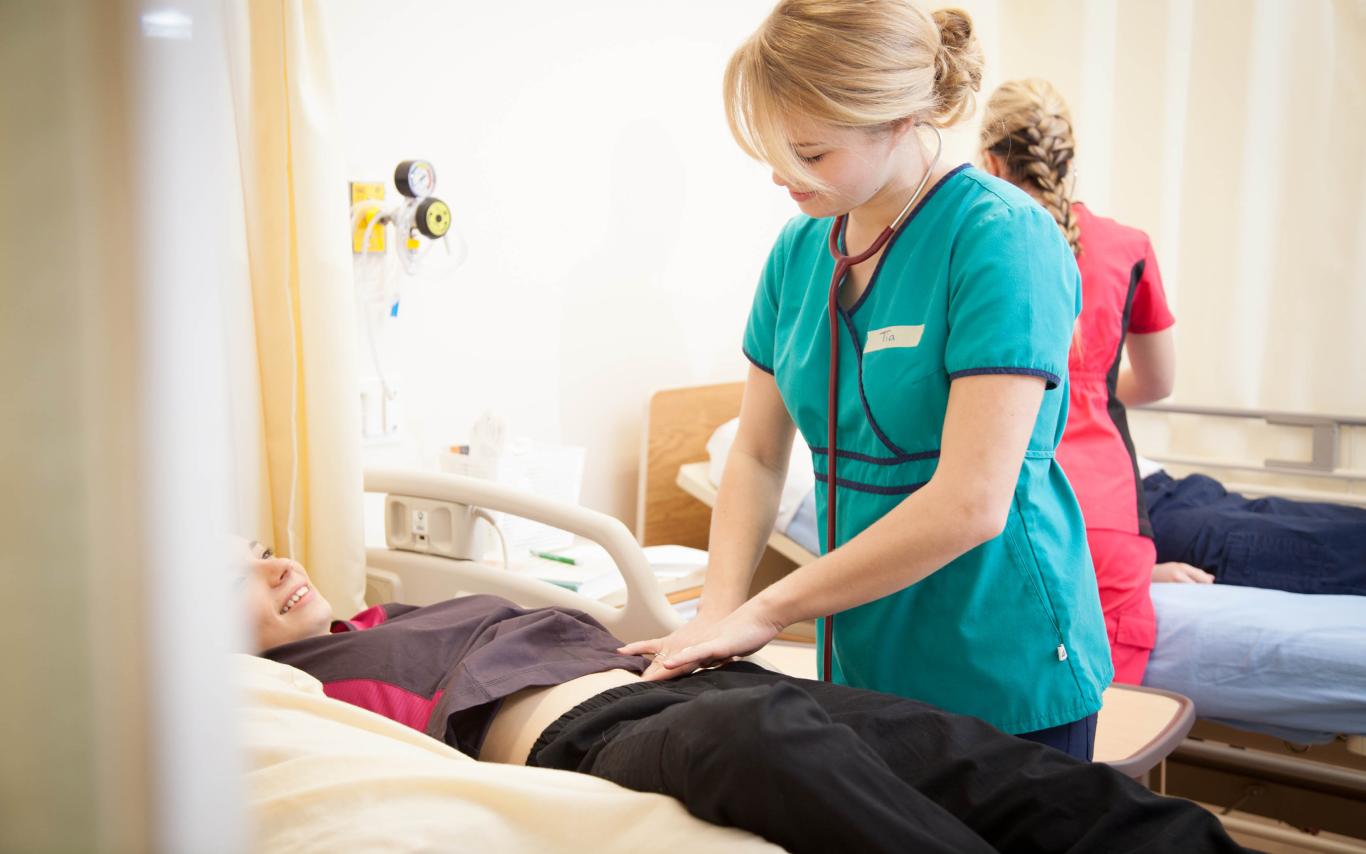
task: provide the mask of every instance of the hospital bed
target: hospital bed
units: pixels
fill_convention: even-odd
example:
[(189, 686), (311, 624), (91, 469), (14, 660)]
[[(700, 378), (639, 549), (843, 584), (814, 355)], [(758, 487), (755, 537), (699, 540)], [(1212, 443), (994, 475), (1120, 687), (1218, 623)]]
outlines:
[[(1133, 735), (1159, 728), (1160, 708), (1121, 723), (1115, 713), (1143, 692), (1124, 686), (1108, 690), (1097, 734), (1097, 756), (1108, 761), (1136, 752), (1145, 759), (1128, 767), (1142, 767), (1158, 754), (1171, 754), (1150, 783), (1162, 790), (1219, 806), (1226, 824), (1260, 848), (1289, 843), (1297, 850), (1366, 851), (1351, 840), (1366, 838), (1366, 756), (1360, 756), (1366, 720), (1366, 600), (1361, 597), (1307, 597), (1279, 592), (1215, 586), (1164, 585), (1154, 597), (1159, 608), (1159, 646), (1150, 665), (1150, 686), (1170, 694), (1191, 696), (1197, 714), (1202, 707), (1221, 714), (1221, 720), (1200, 720), (1183, 742), (1189, 723), (1167, 729), (1180, 744)], [(652, 399), (643, 451), (639, 539), (648, 546), (662, 536), (704, 540), (715, 488), (708, 472), (720, 470), (705, 450), (711, 431), (738, 412), (742, 383), (662, 391)], [(1294, 497), (1366, 503), (1366, 495), (1346, 491), (1332, 494), (1298, 485), (1301, 478), (1346, 478), (1349, 489), (1366, 483), (1366, 475), (1343, 468), (1331, 440), (1342, 441), (1345, 430), (1366, 423), (1348, 418), (1155, 407), (1137, 418), (1228, 417), (1240, 422), (1254, 420), (1310, 431), (1298, 444), (1313, 449), (1309, 463), (1279, 462), (1251, 465), (1220, 458), (1225, 470), (1241, 471), (1248, 482), (1226, 482), (1230, 489), (1250, 493), (1273, 491), (1268, 475), (1291, 473), (1298, 479), (1273, 490)], [(764, 583), (815, 557), (814, 505), (809, 501), (786, 528), (770, 537)], [(1260, 823), (1248, 814), (1274, 817), (1300, 828), (1326, 829), (1352, 838), (1334, 841)], [(1156, 456), (1177, 475), (1197, 468), (1198, 458), (1167, 452)], [(1164, 431), (1182, 432), (1183, 425), (1152, 425), (1140, 447), (1165, 447)], [(1246, 719), (1254, 709), (1264, 715), (1274, 706), (1279, 727)], [(1337, 733), (1320, 731), (1327, 721), (1344, 725)], [(1239, 443), (1218, 436), (1217, 447), (1225, 450)], [(1223, 597), (1219, 603), (1192, 601), (1200, 597)], [(1236, 714), (1229, 720), (1230, 698), (1237, 698)], [(1289, 743), (1268, 733), (1298, 738)], [(1124, 732), (1124, 746), (1111, 741)]]
[[(1296, 834), (1290, 841), (1301, 850), (1366, 852), (1366, 596), (1307, 596), (1279, 591), (1216, 586), (1160, 585), (1154, 588), (1160, 635), (1144, 681), (1190, 694), (1200, 719), (1168, 764), (1171, 791), (1243, 813), (1274, 818), (1317, 835)], [(1136, 445), (1175, 476), (1199, 473), (1216, 478), (1231, 492), (1366, 506), (1366, 417), (1160, 404), (1130, 411), (1130, 424)], [(1224, 821), (1232, 830), (1248, 824), (1236, 819)]]

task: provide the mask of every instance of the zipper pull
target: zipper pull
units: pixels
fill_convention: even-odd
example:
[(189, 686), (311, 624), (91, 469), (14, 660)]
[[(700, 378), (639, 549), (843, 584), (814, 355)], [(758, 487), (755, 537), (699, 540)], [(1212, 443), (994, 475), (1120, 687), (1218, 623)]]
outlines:
[(1059, 644), (1056, 649), (1057, 656), (1059, 661), (1067, 661), (1068, 655), (1064, 644)]

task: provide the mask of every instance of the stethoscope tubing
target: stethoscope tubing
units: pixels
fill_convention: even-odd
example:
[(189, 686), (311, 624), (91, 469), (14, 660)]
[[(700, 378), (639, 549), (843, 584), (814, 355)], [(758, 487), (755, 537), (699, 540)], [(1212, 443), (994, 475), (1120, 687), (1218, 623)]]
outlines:
[[(935, 154), (914, 194), (891, 224), (883, 230), (867, 249), (856, 255), (846, 255), (840, 251), (839, 242), (848, 214), (842, 214), (836, 218), (829, 235), (828, 247), (835, 264), (828, 296), (828, 316), (830, 339), (830, 370), (828, 383), (827, 456), (826, 553), (836, 549), (836, 514), (838, 441), (837, 437), (839, 358), (839, 293), (843, 280), (851, 268), (871, 257), (886, 246), (895, 232), (904, 222), (924, 190), (942, 154), (943, 141), (938, 129), (934, 128), (938, 143)], [(833, 646), (835, 614), (826, 615), (822, 660), (822, 679), (828, 682), (832, 680)]]

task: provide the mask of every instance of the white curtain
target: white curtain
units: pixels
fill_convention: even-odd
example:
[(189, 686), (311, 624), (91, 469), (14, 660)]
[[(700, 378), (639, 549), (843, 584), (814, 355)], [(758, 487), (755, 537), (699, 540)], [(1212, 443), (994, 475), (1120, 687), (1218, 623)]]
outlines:
[(985, 93), (1004, 80), (1035, 75), (1051, 79), (1069, 100), (1077, 126), (1078, 196), (1098, 212), (1148, 231), (1154, 242), (1177, 322), (1178, 376), (1174, 401), (1188, 404), (1349, 414), (1366, 413), (1366, 209), (1366, 44), (1366, 5), (1358, 0), (1153, 0), (1004, 0), (972, 6), (989, 35)]

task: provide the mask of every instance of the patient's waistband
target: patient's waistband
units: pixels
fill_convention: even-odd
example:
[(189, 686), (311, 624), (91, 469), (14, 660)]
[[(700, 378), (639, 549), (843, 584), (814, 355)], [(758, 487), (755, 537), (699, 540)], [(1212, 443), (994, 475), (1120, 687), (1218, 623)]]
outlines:
[(578, 718), (609, 705), (623, 698), (656, 688), (667, 683), (641, 681), (613, 687), (591, 697), (566, 712), (550, 724), (539, 736), (530, 751), (527, 765), (537, 765), (535, 758), (540, 750), (560, 736), (564, 730)]
[(700, 694), (717, 689), (741, 687), (778, 680), (789, 679), (746, 661), (735, 661), (715, 668), (702, 670), (671, 680), (633, 683), (608, 689), (592, 697), (565, 713), (542, 732), (529, 754), (527, 765), (577, 770), (594, 749), (600, 749), (603, 735), (619, 725), (649, 717), (675, 704), (686, 702)]

